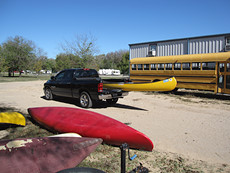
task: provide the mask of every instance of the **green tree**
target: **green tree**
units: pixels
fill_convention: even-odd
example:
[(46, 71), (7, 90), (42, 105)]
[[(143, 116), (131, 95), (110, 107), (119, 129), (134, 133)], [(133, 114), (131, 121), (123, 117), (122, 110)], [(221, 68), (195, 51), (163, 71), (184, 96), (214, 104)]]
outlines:
[(129, 72), (129, 51), (128, 51), (122, 55), (122, 61), (118, 64), (118, 68), (121, 72), (123, 74), (128, 74)]
[(99, 65), (101, 69), (117, 69), (121, 70), (121, 73), (126, 74), (128, 73), (129, 65), (129, 51), (125, 50), (118, 50), (120, 51), (110, 52), (105, 55), (103, 55), (97, 56), (98, 62), (101, 64)]
[(3, 55), (3, 51), (2, 53), (3, 50), (0, 44), (0, 72), (5, 72), (7, 69), (6, 62), (5, 64), (5, 59)]
[(57, 71), (64, 70), (62, 69), (74, 68), (78, 68), (82, 67), (82, 60), (79, 56), (71, 54), (68, 54), (62, 53), (58, 55), (57, 54), (56, 61), (56, 67)]
[(15, 71), (19, 71), (19, 72), (28, 68), (28, 66), (35, 56), (35, 45), (32, 41), (24, 39), (23, 37), (19, 36), (15, 36), (14, 38), (10, 37), (11, 38), (8, 38), (7, 42), (3, 43), (2, 48), (2, 52), (3, 56), (5, 59), (5, 63), (8, 69), (9, 75), (10, 77), (11, 75), (11, 73)]
[(33, 66), (33, 70), (37, 71), (36, 72), (36, 73), (40, 73), (40, 72), (42, 69), (43, 62), (42, 59), (36, 59)]
[(56, 72), (57, 71), (56, 68), (56, 60), (54, 59), (47, 59), (45, 63), (45, 69), (47, 70), (51, 70), (52, 72)]

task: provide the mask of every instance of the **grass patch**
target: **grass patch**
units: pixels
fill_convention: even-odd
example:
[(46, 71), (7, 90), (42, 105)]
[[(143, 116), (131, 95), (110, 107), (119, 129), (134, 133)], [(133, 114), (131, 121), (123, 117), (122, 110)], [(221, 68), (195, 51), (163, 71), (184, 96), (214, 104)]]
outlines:
[(44, 80), (49, 80), (51, 76), (49, 75), (23, 75), (19, 77), (18, 75), (14, 76), (10, 76), (12, 77), (4, 76), (0, 76), (0, 83), (3, 82), (16, 82), (29, 81)]

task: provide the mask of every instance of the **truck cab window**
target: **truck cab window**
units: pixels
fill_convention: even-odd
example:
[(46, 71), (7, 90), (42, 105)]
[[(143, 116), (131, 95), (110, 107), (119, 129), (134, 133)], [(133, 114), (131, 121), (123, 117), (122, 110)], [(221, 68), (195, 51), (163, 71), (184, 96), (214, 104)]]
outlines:
[(71, 80), (73, 78), (73, 74), (72, 76), (73, 72), (70, 70), (69, 70), (65, 72), (65, 78), (64, 76), (65, 80)]
[(96, 70), (90, 70), (89, 73), (90, 77), (99, 77), (99, 76)]
[(55, 81), (62, 81), (64, 78), (65, 71), (64, 71), (62, 72), (61, 72), (57, 75), (55, 79), (57, 80)]

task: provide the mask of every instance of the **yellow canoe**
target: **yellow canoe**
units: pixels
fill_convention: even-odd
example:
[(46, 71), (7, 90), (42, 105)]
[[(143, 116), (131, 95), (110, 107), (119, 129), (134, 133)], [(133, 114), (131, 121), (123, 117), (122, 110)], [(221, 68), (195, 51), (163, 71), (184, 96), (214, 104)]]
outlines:
[(0, 124), (12, 124), (24, 126), (26, 125), (26, 121), (24, 116), (21, 114), (17, 112), (1, 112), (0, 115)]
[(139, 84), (131, 83), (113, 83), (103, 84), (103, 87), (107, 88), (111, 88), (122, 89), (124, 91), (170, 91), (176, 88), (177, 82), (175, 78), (174, 77), (172, 78), (161, 81), (150, 83), (143, 83)]

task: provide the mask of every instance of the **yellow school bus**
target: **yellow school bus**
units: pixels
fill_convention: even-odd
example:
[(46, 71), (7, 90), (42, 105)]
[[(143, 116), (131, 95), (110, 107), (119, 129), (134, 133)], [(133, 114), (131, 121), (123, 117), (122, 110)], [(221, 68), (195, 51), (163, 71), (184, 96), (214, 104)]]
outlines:
[(170, 77), (175, 77), (177, 81), (177, 88), (194, 89), (203, 90), (207, 90), (212, 91), (216, 93), (223, 93), (230, 94), (230, 52), (222, 52), (220, 53), (196, 54), (185, 55), (167, 56), (151, 57), (135, 58), (130, 60), (130, 77), (131, 81), (143, 83), (144, 82), (153, 82), (166, 79)]

